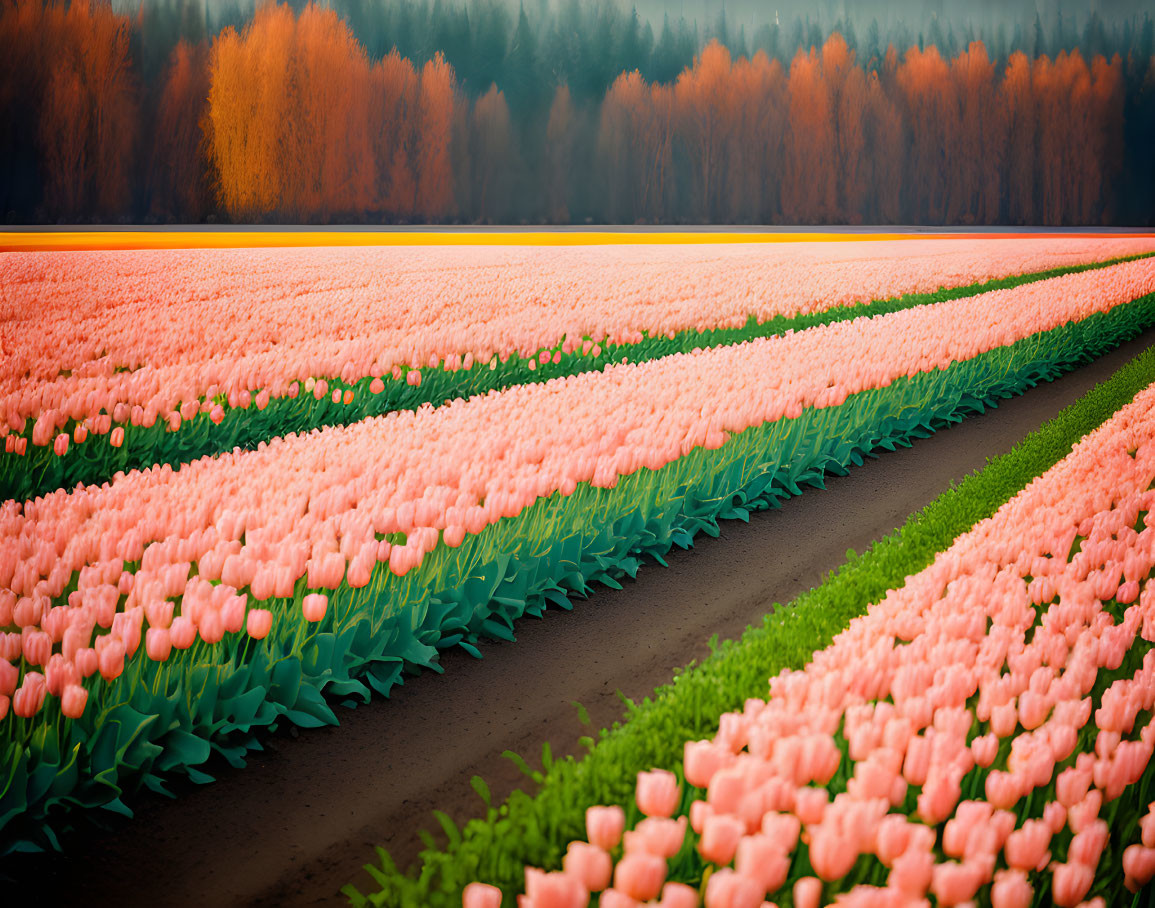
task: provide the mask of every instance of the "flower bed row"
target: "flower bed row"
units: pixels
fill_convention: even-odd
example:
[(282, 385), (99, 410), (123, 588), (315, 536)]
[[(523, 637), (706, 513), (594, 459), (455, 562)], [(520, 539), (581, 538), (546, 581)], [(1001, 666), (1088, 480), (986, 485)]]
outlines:
[[(937, 905), (969, 904), (982, 890), (995, 908), (1026, 908), (1039, 897), (1066, 908), (1094, 899), (1112, 905), (1155, 877), (1155, 802), (1148, 804), (1155, 742), (1155, 588), (1147, 584), (1155, 559), (1155, 384), (1075, 447), (1072, 453), (936, 557), (931, 565), (882, 597), (806, 665), (769, 678), (769, 696), (722, 715), (713, 739), (686, 742), (679, 771), (639, 772), (634, 802), (644, 818), (622, 837), (627, 817), (620, 807), (591, 807), (586, 813), (587, 836), (569, 843), (562, 872), (526, 871), (524, 908), (577, 908), (600, 892), (599, 905), (626, 908), (660, 898), (660, 905), (715, 908), (759, 908), (768, 897), (798, 906), (907, 904), (933, 895)], [(477, 883), (465, 891), (466, 908), (501, 904), (501, 890)]]
[[(517, 791), (499, 808), (487, 800), (488, 814), (453, 831), (445, 847), (426, 849), (414, 871), (403, 874), (380, 848), (378, 864), (366, 867), (380, 887), (366, 895), (351, 886), (344, 889), (354, 906), (461, 905), (463, 888), (472, 880), (482, 879), (505, 890), (508, 904), (525, 883), (522, 868), (527, 863), (561, 870), (570, 840), (599, 836), (599, 827), (614, 811), (598, 811), (587, 828), (585, 808), (597, 803), (622, 805), (632, 826), (640, 816), (634, 779), (654, 766), (677, 767), (685, 754), (692, 762), (715, 748), (684, 744), (685, 740), (718, 735), (723, 713), (743, 716), (749, 698), (766, 697), (767, 679), (807, 664), (873, 602), (881, 601), (927, 567), (963, 533), (992, 514), (1013, 495), (1069, 453), (1072, 446), (1155, 381), (1155, 351), (1147, 351), (980, 472), (965, 479), (861, 556), (850, 551), (846, 565), (786, 608), (776, 607), (760, 626), (749, 629), (740, 641), (725, 641), (709, 659), (676, 675), (673, 683), (656, 691), (654, 697), (632, 707), (625, 722), (603, 733), (585, 756), (553, 761), (534, 774), (537, 792), (532, 798)], [(702, 792), (687, 788), (679, 807), (686, 807)], [(1112, 833), (1125, 847), (1135, 833)], [(749, 720), (731, 717), (726, 734)], [(782, 862), (771, 854), (766, 867), (777, 872)], [(1019, 881), (1003, 876), (1007, 887), (1021, 892)], [(791, 904), (794, 892), (789, 886), (779, 904)], [(650, 823), (636, 839), (644, 839), (649, 829), (669, 826)], [(693, 860), (694, 848), (686, 845), (683, 857)], [(668, 904), (677, 904), (678, 889), (674, 886)], [(1146, 803), (1148, 795), (1140, 791), (1136, 808)], [(800, 893), (804, 899), (814, 885), (807, 883)], [(897, 820), (888, 820), (888, 830), (898, 830)], [(824, 798), (814, 790), (812, 807)], [(1070, 796), (1071, 781), (1064, 781), (1065, 793)], [(485, 797), (484, 784), (474, 783)]]
[[(833, 253), (799, 246), (758, 260), (742, 247), (712, 252), (701, 261), (679, 264), (694, 280), (676, 293), (664, 285), (663, 252), (617, 252), (627, 258), (611, 289), (589, 262), (554, 262), (546, 275), (483, 298), (448, 286), (438, 293), (433, 271), (401, 271), (397, 288), (377, 288), (390, 251), (358, 250), (352, 261), (328, 262), (333, 255), (354, 256), (350, 250), (318, 251), (328, 266), (359, 264), (347, 282), (319, 276), (319, 264), (266, 251), (235, 254), (256, 256), (255, 275), (225, 277), (219, 299), (197, 282), (199, 253), (150, 253), (171, 258), (165, 271), (146, 257), (100, 263), (122, 274), (131, 289), (95, 297), (103, 306), (77, 318), (74, 271), (93, 262), (42, 256), (14, 267), (12, 308), (37, 298), (39, 323), (13, 318), (11, 374), (0, 378), (4, 454), (0, 454), (0, 498), (30, 498), (56, 489), (101, 482), (120, 472), (161, 463), (178, 464), (287, 434), (525, 383), (602, 368), (607, 362), (638, 361), (986, 291), (1102, 264), (1104, 259), (1149, 254), (1151, 240), (1006, 241), (974, 239), (840, 245)], [(269, 255), (281, 266), (275, 277), (264, 273)], [(470, 250), (437, 250), (436, 255), (478, 255)], [(360, 299), (355, 313), (343, 309), (349, 296)], [(164, 306), (174, 288), (186, 295)], [(701, 277), (718, 280), (707, 293)], [(773, 285), (773, 295), (750, 291)], [(279, 286), (281, 299), (265, 298)]]
[[(112, 484), (0, 508), (3, 623), (21, 627), (4, 636), (4, 692), (12, 711), (0, 728), (9, 780), (0, 790), (0, 818), (31, 839), (52, 811), (67, 803), (117, 805), (121, 786), (158, 785), (166, 773), (202, 763), (212, 748), (239, 763), (256, 729), (284, 718), (303, 725), (334, 720), (318, 690), (345, 697), (389, 690), (406, 667), (433, 666), (438, 646), (466, 646), (485, 634), (509, 638), (514, 618), (636, 570), (640, 553), (661, 554), (723, 518), (768, 505), (875, 449), (922, 434), (1102, 351), (1154, 321), (1155, 296), (1122, 303), (1151, 279), (1149, 270), (1125, 265), (1055, 281), (1071, 292), (1044, 303), (1025, 288), (989, 295), (1001, 322), (985, 326), (942, 305), (824, 329), (824, 339), (802, 334), (627, 367), (274, 443), (261, 450), (123, 477)], [(1063, 319), (1063, 310), (1078, 321), (1015, 340), (1015, 333)], [(874, 371), (845, 370), (852, 357), (839, 345), (852, 344)], [(622, 418), (607, 432), (598, 403)], [(446, 449), (478, 458), (473, 464), (440, 456)], [(938, 316), (948, 337), (931, 332), (927, 312)], [(600, 431), (587, 438), (574, 431), (585, 420)]]

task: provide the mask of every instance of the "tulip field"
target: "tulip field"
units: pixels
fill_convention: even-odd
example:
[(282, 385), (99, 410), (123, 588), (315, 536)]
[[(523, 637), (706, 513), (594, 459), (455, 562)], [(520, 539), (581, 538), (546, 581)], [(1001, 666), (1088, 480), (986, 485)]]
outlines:
[[(481, 657), (483, 640), (513, 642), (517, 621), (623, 582), (727, 520), (743, 519), (1086, 363), (1155, 326), (1155, 239), (1148, 237), (957, 237), (776, 244), (175, 249), (0, 252), (0, 855), (66, 847), (66, 833), (106, 811), (130, 815), (135, 797), (210, 778), (214, 762), (240, 767), (273, 729), (338, 724), (338, 709), (385, 695), (453, 647)], [(688, 906), (947, 905), (1140, 904), (1155, 869), (1155, 794), (1149, 762), (1155, 742), (1155, 588), (1146, 587), (1155, 553), (1155, 353), (1148, 353), (813, 591), (675, 680), (577, 759), (558, 760), (537, 776), (537, 792), (498, 806), (423, 854), (416, 874), (382, 859), (370, 869), (380, 890), (344, 892), (353, 905)]]
[[(526, 892), (534, 905), (585, 905), (590, 891), (601, 893), (599, 904), (629, 906), (660, 897), (663, 905), (697, 905), (699, 880), (708, 906), (761, 906), (766, 895), (786, 892), (794, 905), (817, 905), (825, 894), (848, 906), (906, 904), (933, 896), (937, 905), (968, 904), (985, 886), (993, 906), (1027, 906), (1042, 898), (1062, 907), (1080, 904), (1092, 893), (1100, 904), (1119, 904), (1124, 890), (1135, 892), (1155, 875), (1155, 803), (1148, 806), (1155, 727), (1148, 722), (1155, 700), (1155, 589), (1146, 585), (1155, 554), (1155, 415), (1155, 384), (1079, 443), (1072, 453), (869, 608), (804, 667), (770, 678), (768, 696), (721, 715), (713, 738), (685, 743), (680, 775), (664, 769), (638, 773), (634, 797), (641, 819), (628, 831), (622, 807), (590, 806), (585, 813), (586, 836), (569, 843), (561, 872), (526, 871)], [(498, 889), (471, 883), (465, 905), (497, 905)]]

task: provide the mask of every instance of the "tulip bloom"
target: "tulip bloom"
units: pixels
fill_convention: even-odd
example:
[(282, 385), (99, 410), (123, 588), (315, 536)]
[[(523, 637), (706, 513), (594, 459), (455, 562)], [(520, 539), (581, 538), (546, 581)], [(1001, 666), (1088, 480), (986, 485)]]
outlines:
[(248, 611), (246, 622), (246, 630), (249, 636), (257, 640), (265, 639), (271, 629), (273, 617), (271, 612), (266, 609), (255, 608)]
[(676, 776), (672, 773), (664, 770), (655, 770), (648, 772), (638, 772), (636, 794), (637, 806), (644, 815), (652, 817), (670, 817), (677, 808), (680, 798)]
[(324, 617), (328, 603), (328, 596), (324, 594), (315, 593), (306, 595), (302, 602), (302, 609), (305, 619), (310, 622), (320, 622)]
[(657, 897), (665, 880), (666, 872), (666, 860), (656, 856), (642, 853), (626, 854), (618, 863), (614, 872), (614, 888), (623, 892), (637, 901), (644, 902)]
[(587, 891), (596, 892), (603, 890), (610, 884), (613, 868), (613, 864), (609, 854), (595, 845), (576, 841), (570, 843), (563, 861), (563, 868), (568, 875), (580, 881)]
[(606, 851), (611, 850), (617, 846), (621, 840), (625, 822), (625, 814), (621, 807), (617, 806), (604, 807), (600, 806), (593, 806), (586, 809), (586, 826), (588, 842)]

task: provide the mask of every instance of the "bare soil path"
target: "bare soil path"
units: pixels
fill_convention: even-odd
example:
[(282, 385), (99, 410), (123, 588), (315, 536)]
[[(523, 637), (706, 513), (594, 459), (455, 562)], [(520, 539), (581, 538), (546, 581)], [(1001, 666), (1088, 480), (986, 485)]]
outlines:
[(535, 763), (546, 740), (556, 755), (576, 752), (589, 728), (580, 724), (572, 700), (585, 705), (597, 729), (621, 719), (623, 708), (616, 691), (639, 700), (670, 679), (676, 668), (707, 655), (710, 636), (735, 637), (778, 602), (788, 602), (842, 562), (849, 547), (861, 551), (961, 478), (1014, 444), (1155, 341), (1155, 329), (1092, 364), (977, 417), (865, 465), (772, 511), (724, 525), (721, 539), (700, 538), (693, 550), (672, 554), (668, 570), (649, 564), (620, 593), (604, 589), (569, 612), (556, 611), (519, 625), (517, 644), (486, 643), (482, 661), (454, 652), (444, 657), (445, 674), (411, 678), (395, 696), (354, 710), (339, 709), (340, 727), (278, 734), (239, 771), (216, 766), (217, 783), (183, 789), (177, 801), (142, 797), (133, 803), (136, 820), (113, 819), (104, 830), (87, 829), (65, 840), (66, 855), (19, 856), (0, 865), (3, 903), (88, 906), (279, 906), (344, 904), (338, 888), (352, 880), (365, 892), (373, 885), (361, 869), (381, 843), (405, 864), (419, 851), (418, 828), (436, 828), (429, 811), (441, 808), (460, 823), (482, 812), (469, 778), (479, 773), (499, 799), (526, 781), (501, 753), (509, 748)]

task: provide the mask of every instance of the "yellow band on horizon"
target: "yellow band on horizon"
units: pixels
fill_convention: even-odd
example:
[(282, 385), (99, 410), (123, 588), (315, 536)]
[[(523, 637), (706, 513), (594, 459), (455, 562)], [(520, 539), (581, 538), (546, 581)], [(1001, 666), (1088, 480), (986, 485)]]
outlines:
[(492, 245), (557, 246), (825, 242), (837, 242), (972, 237), (989, 238), (1031, 237), (1036, 238), (1093, 236), (1105, 238), (1155, 236), (1150, 233), (953, 233), (948, 231), (920, 233), (758, 232), (628, 231), (477, 231), (247, 231), (243, 230), (173, 231), (134, 230), (130, 231), (0, 231), (0, 252), (112, 250), (249, 248), (328, 246), (487, 246)]

